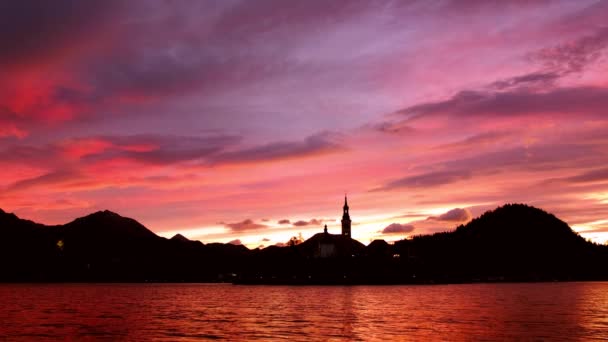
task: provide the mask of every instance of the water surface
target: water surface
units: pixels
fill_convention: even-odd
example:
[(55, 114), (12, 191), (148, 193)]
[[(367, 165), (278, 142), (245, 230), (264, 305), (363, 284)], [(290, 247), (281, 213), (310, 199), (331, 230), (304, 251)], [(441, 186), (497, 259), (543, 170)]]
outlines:
[(44, 285), (18, 284), (1, 284), (0, 335), (5, 339), (37, 340), (44, 339), (159, 340), (227, 339), (234, 340), (261, 340), (278, 339), (301, 340), (461, 340), (531, 340), (564, 339), (579, 340), (608, 339), (608, 282), (580, 283), (484, 284), (419, 286), (239, 286), (224, 284), (55, 284)]

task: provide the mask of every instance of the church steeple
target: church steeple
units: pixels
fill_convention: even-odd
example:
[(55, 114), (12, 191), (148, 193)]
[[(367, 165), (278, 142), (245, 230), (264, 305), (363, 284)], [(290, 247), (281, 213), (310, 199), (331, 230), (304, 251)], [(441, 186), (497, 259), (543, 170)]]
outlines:
[(351, 220), (349, 214), (349, 208), (346, 195), (345, 194), (345, 199), (343, 209), (343, 214), (341, 222), (342, 224), (342, 235), (345, 236), (351, 237)]

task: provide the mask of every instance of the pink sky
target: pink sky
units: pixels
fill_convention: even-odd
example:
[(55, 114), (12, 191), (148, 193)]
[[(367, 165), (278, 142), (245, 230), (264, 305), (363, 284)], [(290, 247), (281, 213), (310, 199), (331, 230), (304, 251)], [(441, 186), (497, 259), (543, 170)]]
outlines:
[(344, 193), (348, 192), (354, 237), (365, 243), (380, 237), (389, 241), (453, 228), (484, 211), (509, 202), (525, 202), (556, 214), (587, 238), (604, 244), (608, 237), (608, 1), (279, 1), (41, 1), (25, 1), (0, 4), (0, 208), (46, 224), (64, 223), (94, 211), (108, 209), (136, 219), (160, 235), (169, 237), (176, 233), (205, 242), (239, 240), (250, 247), (286, 242), (292, 235), (312, 236), (326, 225), (337, 234)]

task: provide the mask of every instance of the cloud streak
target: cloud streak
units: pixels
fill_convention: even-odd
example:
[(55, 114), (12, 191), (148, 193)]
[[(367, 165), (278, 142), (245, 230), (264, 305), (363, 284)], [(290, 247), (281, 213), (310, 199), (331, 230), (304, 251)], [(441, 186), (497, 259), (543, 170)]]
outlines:
[(277, 160), (298, 157), (304, 157), (338, 152), (344, 149), (341, 146), (329, 140), (329, 136), (326, 132), (308, 137), (300, 142), (276, 142), (241, 150), (231, 152), (227, 152), (216, 155), (212, 158), (212, 162), (217, 163), (247, 163)]
[(405, 109), (402, 113), (413, 115), (410, 122), (430, 116), (447, 115), (459, 118), (484, 117), (486, 120), (489, 116), (502, 117), (547, 114), (565, 116), (580, 114), (600, 118), (606, 115), (608, 89), (592, 87), (578, 87), (574, 88), (560, 88), (545, 92), (531, 92), (523, 90), (500, 92), (462, 91), (447, 100), (416, 105)]

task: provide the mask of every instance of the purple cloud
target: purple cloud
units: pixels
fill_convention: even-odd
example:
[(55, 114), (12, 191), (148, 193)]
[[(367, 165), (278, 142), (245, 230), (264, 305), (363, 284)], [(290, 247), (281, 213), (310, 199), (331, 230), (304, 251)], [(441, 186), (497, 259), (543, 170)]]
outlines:
[(579, 175), (567, 178), (565, 180), (576, 183), (599, 182), (608, 180), (608, 168), (603, 168), (601, 169), (596, 169), (586, 172), (579, 174)]
[(41, 58), (45, 58), (62, 54), (76, 43), (84, 43), (84, 40), (92, 40), (111, 24), (113, 16), (117, 14), (118, 7), (118, 1), (93, 0), (85, 3), (73, 0), (60, 0), (49, 2), (41, 2), (33, 0), (22, 0), (13, 2), (1, 2), (0, 7), (0, 61), (3, 65), (12, 64), (19, 64)]
[(415, 228), (413, 225), (407, 224), (392, 223), (383, 229), (382, 232), (384, 234), (403, 234), (412, 232)]
[(251, 219), (247, 219), (245, 220), (240, 222), (232, 223), (225, 223), (224, 225), (228, 228), (230, 228), (233, 232), (250, 231), (263, 229), (268, 227), (267, 225), (256, 223), (252, 220)]
[[(576, 39), (576, 40), (560, 44), (556, 46), (545, 48), (531, 55), (532, 60), (537, 60), (544, 64), (546, 69), (565, 74), (575, 72), (580, 72), (586, 67), (600, 58), (604, 49), (608, 46), (608, 27), (604, 26), (593, 33)], [(605, 12), (608, 8), (604, 8)]]
[(593, 115), (597, 117), (602, 117), (607, 114), (606, 109), (608, 105), (608, 89), (595, 87), (575, 87), (571, 88), (559, 88), (544, 92), (532, 92), (522, 89), (504, 92), (470, 91), (461, 91), (448, 100), (421, 104), (407, 108), (402, 113), (415, 115), (408, 120), (409, 122), (429, 116), (445, 115), (457, 117), (482, 117), (486, 119), (490, 116), (518, 116), (551, 113), (555, 115), (566, 116), (577, 114)]
[(301, 220), (294, 222), (293, 221), (293, 226), (298, 227), (313, 225), (317, 226), (321, 225), (324, 220), (314, 219), (312, 219), (308, 221)]
[(472, 216), (469, 210), (465, 209), (457, 208), (455, 208), (437, 217), (433, 217), (432, 219), (441, 220), (439, 221), (460, 222), (465, 222), (469, 221), (472, 217)]
[(35, 177), (18, 181), (7, 188), (6, 191), (23, 191), (33, 187), (42, 186), (50, 186), (54, 184), (59, 184), (80, 179), (81, 175), (76, 172), (68, 170), (60, 170), (47, 173), (40, 176)]
[(216, 155), (212, 158), (213, 162), (218, 163), (236, 163), (274, 160), (295, 157), (299, 157), (315, 155), (325, 153), (330, 153), (337, 152), (343, 149), (342, 147), (329, 139), (329, 133), (321, 133), (307, 137), (303, 142), (277, 142), (231, 152), (227, 152)]
[(554, 72), (543, 72), (541, 71), (513, 77), (491, 83), (489, 88), (501, 91), (511, 89), (523, 88), (546, 89), (552, 87), (558, 79), (562, 76)]
[(421, 188), (438, 186), (458, 182), (464, 180), (470, 179), (472, 174), (470, 171), (464, 170), (456, 170), (452, 171), (442, 171), (425, 173), (406, 177), (392, 181), (381, 187), (371, 190), (374, 191), (388, 191), (401, 188)]

